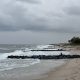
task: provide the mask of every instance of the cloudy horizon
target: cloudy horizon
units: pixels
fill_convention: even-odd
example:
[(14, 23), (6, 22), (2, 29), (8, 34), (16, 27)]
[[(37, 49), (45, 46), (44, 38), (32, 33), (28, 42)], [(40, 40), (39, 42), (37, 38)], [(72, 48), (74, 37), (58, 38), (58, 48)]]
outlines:
[(16, 43), (19, 44), (21, 43), (26, 44), (31, 44), (33, 43), (42, 44), (57, 43), (66, 42), (66, 41), (74, 36), (80, 36), (79, 34), (80, 32), (80, 0), (0, 0), (0, 44), (2, 43), (7, 44), (5, 43), (12, 44)]

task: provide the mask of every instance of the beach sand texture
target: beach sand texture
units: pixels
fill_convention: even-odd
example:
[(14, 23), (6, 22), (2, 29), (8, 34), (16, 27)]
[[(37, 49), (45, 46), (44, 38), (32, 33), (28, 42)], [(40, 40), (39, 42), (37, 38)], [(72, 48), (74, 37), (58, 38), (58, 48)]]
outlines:
[[(79, 58), (77, 59), (67, 59), (67, 60), (64, 64), (59, 67), (55, 68), (56, 69), (52, 68), (48, 73), (45, 73), (40, 76), (35, 75), (37, 76), (35, 77), (32, 73), (32, 77), (30, 78), (28, 78), (26, 70), (26, 68), (22, 69), (18, 69), (20, 70), (16, 69), (10, 71), (12, 72), (8, 71), (6, 71), (6, 74), (4, 71), (4, 75), (1, 76), (1, 75), (0, 74), (1, 78), (0, 76), (0, 80), (80, 80), (80, 59)], [(76, 54), (80, 55), (80, 50), (71, 50), (71, 52), (70, 50), (71, 54)], [(20, 72), (17, 72), (18, 71)]]
[[(68, 62), (62, 66), (58, 68), (56, 68), (56, 70), (48, 73), (47, 75), (48, 76), (42, 79), (39, 80), (80, 80), (80, 59), (70, 59), (72, 60), (68, 60)], [(73, 54), (80, 54), (80, 51), (72, 51)]]

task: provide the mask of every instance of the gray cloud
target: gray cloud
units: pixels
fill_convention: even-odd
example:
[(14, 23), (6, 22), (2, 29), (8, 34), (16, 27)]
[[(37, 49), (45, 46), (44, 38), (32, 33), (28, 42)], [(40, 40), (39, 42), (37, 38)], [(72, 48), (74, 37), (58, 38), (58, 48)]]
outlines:
[(19, 1), (31, 3), (36, 3), (34, 4), (40, 3), (38, 0), (16, 0)]
[(65, 41), (73, 36), (79, 35), (80, 31), (80, 0), (0, 0), (0, 43), (49, 43)]
[(39, 30), (43, 30), (44, 28), (44, 26), (43, 19), (39, 20), (36, 16), (32, 15), (28, 10), (26, 6), (26, 9), (23, 3), (19, 3), (16, 1), (9, 0), (11, 1), (7, 3), (6, 2), (6, 6), (4, 2), (1, 4), (3, 4), (1, 8), (0, 6), (0, 10), (2, 11), (0, 11), (2, 14), (0, 16), (0, 31), (7, 31), (12, 30), (10, 31), (19, 30), (35, 30), (35, 31)]
[[(78, 7), (71, 5), (73, 6), (69, 7), (70, 5), (66, 7), (62, 6), (62, 2), (58, 1), (57, 2), (54, 0), (48, 1), (50, 0), (45, 1), (47, 0), (39, 0), (41, 1), (36, 0), (13, 0), (15, 1), (11, 0), (0, 0), (0, 31), (13, 31), (22, 30), (37, 31), (44, 31), (51, 32), (49, 31), (53, 32), (51, 31), (60, 32), (79, 32), (80, 30), (79, 25), (80, 27), (80, 16), (79, 18), (80, 12), (80, 7), (76, 6)], [(41, 2), (42, 4), (36, 5), (34, 4), (35, 5), (28, 4), (31, 3), (40, 3)], [(76, 16), (69, 16), (71, 15), (78, 15)], [(22, 2), (24, 1), (24, 3)], [(65, 4), (64, 2), (63, 4)]]
[(76, 15), (76, 16), (80, 15), (80, 6), (72, 6), (65, 8), (65, 10), (64, 10), (67, 14), (72, 15)]

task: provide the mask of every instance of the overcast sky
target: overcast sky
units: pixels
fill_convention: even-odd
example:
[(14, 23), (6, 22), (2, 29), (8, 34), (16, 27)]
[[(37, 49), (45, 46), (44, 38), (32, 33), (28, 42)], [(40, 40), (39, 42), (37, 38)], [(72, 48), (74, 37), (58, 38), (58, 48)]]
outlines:
[(46, 44), (53, 43), (66, 42), (66, 41), (74, 36), (80, 36), (79, 34), (80, 32), (80, 0), (0, 0), (0, 43), (19, 43), (30, 44), (34, 43), (39, 44)]

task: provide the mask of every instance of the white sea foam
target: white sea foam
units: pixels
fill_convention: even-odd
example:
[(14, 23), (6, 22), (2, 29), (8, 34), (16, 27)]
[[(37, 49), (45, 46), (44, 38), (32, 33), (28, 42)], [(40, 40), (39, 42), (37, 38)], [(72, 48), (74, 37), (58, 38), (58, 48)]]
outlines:
[(58, 55), (62, 53), (66, 55), (71, 54), (67, 51), (47, 51), (49, 52), (45, 51), (34, 51), (32, 52), (31, 50), (29, 53), (28, 51), (25, 55), (31, 56), (34, 55)]
[(25, 53), (20, 50), (18, 50), (10, 53), (4, 53), (0, 54), (0, 60), (5, 59), (10, 55), (20, 55)]
[[(10, 55), (25, 55), (30, 52), (24, 52), (22, 50), (18, 50), (10, 53), (4, 53), (0, 54), (0, 71), (8, 70), (20, 67), (27, 67), (33, 65), (34, 65), (40, 62), (40, 60), (36, 59), (37, 60), (31, 59), (22, 60), (12, 59), (8, 59), (6, 58)], [(30, 54), (31, 54), (32, 53), (30, 53)]]
[(27, 48), (25, 48), (26, 53), (28, 51), (30, 50)]
[(13, 60), (15, 59), (12, 60), (0, 61), (0, 71), (8, 70), (21, 67), (28, 67), (32, 65), (34, 65), (41, 62), (39, 61), (41, 60), (35, 59), (37, 60), (32, 59), (20, 60)]
[[(21, 50), (17, 50), (13, 52), (7, 53), (0, 53), (0, 71), (8, 70), (20, 67), (27, 67), (33, 65), (34, 65), (41, 62), (40, 60), (36, 59), (37, 60), (31, 59), (23, 59), (25, 60), (19, 59), (20, 60), (14, 59), (8, 59), (6, 58), (10, 55), (25, 55), (29, 56), (36, 55), (58, 55), (62, 52), (64, 54), (69, 54), (69, 52), (65, 51), (48, 51), (50, 52), (46, 51), (37, 51), (39, 52), (35, 51), (30, 51), (30, 49), (26, 48), (25, 47), (25, 51)], [(38, 46), (37, 47), (37, 48), (42, 49), (42, 48), (46, 48), (50, 45), (40, 45)]]
[(0, 54), (0, 60), (6, 59), (7, 57), (11, 55), (16, 55), (14, 56), (18, 55), (19, 56), (21, 55), (24, 56), (22, 55), (26, 56), (39, 55), (58, 55), (62, 53), (66, 55), (70, 53), (67, 51), (31, 51), (23, 52), (22, 50), (18, 50), (10, 53), (4, 53)]
[(38, 45), (37, 48), (38, 49), (49, 48), (47, 47), (51, 45), (49, 45)]

